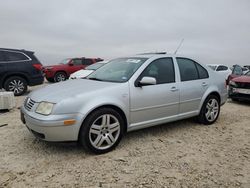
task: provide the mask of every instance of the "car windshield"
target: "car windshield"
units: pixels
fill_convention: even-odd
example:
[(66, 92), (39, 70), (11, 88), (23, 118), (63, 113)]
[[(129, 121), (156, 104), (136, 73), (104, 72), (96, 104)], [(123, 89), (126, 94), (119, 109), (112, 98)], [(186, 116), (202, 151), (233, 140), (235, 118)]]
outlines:
[(249, 71), (244, 75), (249, 76), (250, 76), (250, 71)]
[(90, 65), (85, 68), (87, 70), (96, 70), (106, 64), (104, 63), (97, 63)]
[(133, 57), (129, 58), (120, 58), (109, 61), (109, 63), (102, 67), (98, 69), (89, 76), (86, 78), (89, 79), (102, 81), (115, 82), (125, 82), (129, 80), (130, 78), (134, 73), (147, 59), (148, 58), (144, 58)]
[(218, 66), (214, 65), (208, 65), (208, 68), (209, 66), (212, 70), (216, 70), (216, 67)]
[(68, 63), (70, 59), (65, 59), (61, 61), (60, 64), (67, 64)]

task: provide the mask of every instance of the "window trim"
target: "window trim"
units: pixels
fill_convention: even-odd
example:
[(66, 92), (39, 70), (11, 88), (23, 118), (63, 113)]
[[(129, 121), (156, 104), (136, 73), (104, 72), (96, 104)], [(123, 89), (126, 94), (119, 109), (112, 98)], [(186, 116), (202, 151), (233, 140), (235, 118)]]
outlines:
[[(209, 78), (209, 74), (206, 68), (204, 67), (200, 64), (194, 60), (189, 58), (181, 57), (176, 57), (176, 61), (178, 66), (180, 77), (180, 81), (183, 82), (197, 80), (208, 79)], [(195, 79), (182, 81), (181, 76), (180, 70), (178, 62), (178, 59), (184, 59), (192, 61), (194, 63), (196, 70), (198, 74), (198, 79)], [(200, 74), (197, 67), (197, 63), (199, 65), (206, 70), (208, 77), (206, 78), (201, 78)]]
[(155, 85), (146, 85), (148, 86), (152, 86), (165, 84), (169, 84), (176, 83), (176, 78), (175, 65), (173, 57), (161, 57), (156, 59), (155, 59), (148, 64), (142, 71), (135, 81), (134, 84), (135, 87), (139, 87), (138, 82), (139, 84), (140, 79), (142, 79), (141, 76), (148, 66), (149, 66), (154, 62), (157, 60), (162, 59), (170, 59), (172, 60), (172, 64), (174, 73), (174, 82), (164, 83), (159, 83), (161, 84), (156, 83)]
[[(24, 53), (19, 51), (10, 50), (6, 50), (2, 49), (4, 50), (1, 49), (2, 52), (4, 52), (5, 61), (0, 61), (1, 62), (25, 62), (33, 60), (29, 57), (29, 56)], [(7, 58), (5, 52), (18, 53), (23, 54), (26, 58), (27, 56), (27, 60), (23, 60), (11, 61), (7, 60)]]

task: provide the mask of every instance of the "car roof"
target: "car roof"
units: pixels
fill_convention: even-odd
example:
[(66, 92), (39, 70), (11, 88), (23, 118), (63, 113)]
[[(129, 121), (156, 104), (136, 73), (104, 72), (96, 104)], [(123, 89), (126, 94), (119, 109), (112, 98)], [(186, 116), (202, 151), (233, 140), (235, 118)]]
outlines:
[(34, 53), (35, 52), (23, 49), (18, 49), (4, 48), (0, 48), (0, 50), (7, 51), (13, 51), (26, 52)]
[(160, 57), (184, 57), (181, 55), (172, 54), (162, 53), (141, 53), (143, 54), (138, 54), (130, 56), (131, 57), (145, 58)]

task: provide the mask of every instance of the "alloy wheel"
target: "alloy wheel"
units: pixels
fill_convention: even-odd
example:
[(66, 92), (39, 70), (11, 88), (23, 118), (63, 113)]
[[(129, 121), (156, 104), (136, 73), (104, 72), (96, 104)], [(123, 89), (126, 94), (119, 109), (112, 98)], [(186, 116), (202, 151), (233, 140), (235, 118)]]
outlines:
[(21, 80), (17, 80), (16, 79), (12, 80), (9, 84), (9, 91), (13, 91), (15, 93), (13, 94), (18, 94), (23, 92), (25, 88), (24, 85), (24, 84)]
[(209, 100), (206, 105), (206, 110), (205, 115), (207, 120), (210, 122), (214, 121), (217, 117), (219, 112), (219, 105), (217, 100), (213, 98)]
[(115, 144), (119, 137), (120, 133), (120, 124), (118, 120), (114, 115), (108, 114), (104, 114), (96, 119), (90, 127), (89, 134), (89, 138), (91, 145), (95, 148), (99, 150), (103, 150), (107, 149), (111, 147)]

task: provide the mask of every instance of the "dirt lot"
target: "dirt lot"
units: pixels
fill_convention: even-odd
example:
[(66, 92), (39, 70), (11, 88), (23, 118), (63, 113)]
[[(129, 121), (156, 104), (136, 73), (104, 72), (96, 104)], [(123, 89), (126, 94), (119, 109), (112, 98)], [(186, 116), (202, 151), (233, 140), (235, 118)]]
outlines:
[[(208, 126), (200, 125), (196, 123), (191, 119), (154, 127), (134, 132), (128, 133), (123, 139), (117, 149), (109, 153), (102, 155), (94, 155), (86, 152), (79, 146), (75, 143), (47, 143), (34, 138), (20, 120), (19, 111), (17, 108), (7, 113), (0, 114), (0, 124), (8, 123), (8, 125), (0, 128), (0, 187), (193, 187), (250, 187), (250, 104), (234, 103), (229, 100), (221, 109), (221, 114), (218, 120), (214, 125)], [(21, 105), (24, 97), (16, 97), (17, 107)]]

